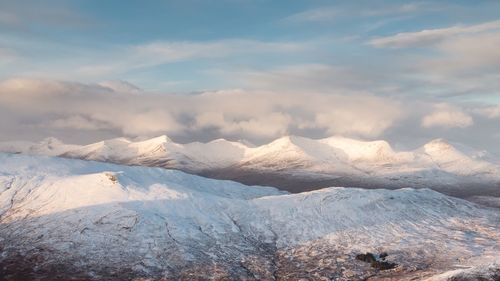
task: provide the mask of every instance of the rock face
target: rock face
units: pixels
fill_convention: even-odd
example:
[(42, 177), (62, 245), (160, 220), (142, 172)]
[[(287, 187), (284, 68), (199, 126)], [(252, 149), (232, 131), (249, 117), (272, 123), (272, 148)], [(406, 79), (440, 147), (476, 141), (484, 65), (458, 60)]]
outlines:
[(370, 263), (371, 267), (376, 268), (374, 269), (385, 270), (392, 269), (397, 267), (396, 263), (389, 262), (384, 259), (389, 255), (387, 253), (383, 253), (377, 256), (369, 252), (365, 254), (360, 254), (356, 255), (356, 259), (362, 261), (369, 263)]
[(369, 263), (375, 262), (377, 259), (374, 254), (367, 252), (369, 253), (364, 254), (360, 254), (356, 255), (356, 259), (359, 260)]
[[(427, 189), (369, 190), (350, 188), (331, 188), (296, 194), (289, 194), (270, 187), (247, 186), (233, 182), (207, 179), (177, 171), (154, 168), (122, 166), (97, 162), (45, 157), (0, 154), (0, 276), (6, 280), (129, 280), (143, 278), (158, 280), (289, 280), (352, 280), (394, 278), (398, 280), (427, 277), (450, 270), (459, 265), (474, 266), (489, 263), (499, 258), (499, 227), (500, 215), (497, 210), (484, 208), (460, 199), (449, 197)], [(388, 253), (385, 262), (398, 264), (397, 268), (381, 270), (355, 258), (361, 252)]]

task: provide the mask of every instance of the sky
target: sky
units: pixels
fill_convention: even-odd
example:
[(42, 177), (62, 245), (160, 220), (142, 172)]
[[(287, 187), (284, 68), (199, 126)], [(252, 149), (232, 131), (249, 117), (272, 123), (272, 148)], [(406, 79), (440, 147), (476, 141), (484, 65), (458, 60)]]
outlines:
[(397, 147), (414, 147), (438, 137), (499, 153), (500, 127), (500, 1), (280, 1), (251, 0), (115, 1), (76, 0), (18, 1), (0, 0), (0, 141), (13, 140), (38, 141), (51, 135), (67, 142), (82, 143), (123, 136), (133, 138), (165, 134), (179, 142), (206, 141), (217, 138), (244, 140), (258, 144), (286, 135), (298, 135), (315, 138), (337, 135), (367, 140), (387, 139)]

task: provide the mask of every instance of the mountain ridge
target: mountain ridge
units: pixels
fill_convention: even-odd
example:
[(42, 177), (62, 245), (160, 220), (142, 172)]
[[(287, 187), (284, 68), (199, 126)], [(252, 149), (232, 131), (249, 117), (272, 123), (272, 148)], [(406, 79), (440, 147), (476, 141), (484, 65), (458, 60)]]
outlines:
[(420, 188), (428, 187), (448, 194), (462, 196), (487, 195), (500, 196), (500, 161), (492, 155), (463, 145), (455, 145), (442, 139), (435, 139), (413, 150), (401, 151), (394, 150), (387, 141), (363, 141), (336, 136), (317, 140), (296, 136), (286, 136), (264, 145), (254, 147), (250, 147), (242, 143), (219, 139), (204, 143), (198, 142), (179, 144), (164, 135), (152, 139), (133, 141), (123, 138), (117, 138), (86, 145), (67, 145), (55, 139), (47, 139), (40, 143), (14, 142), (0, 143), (0, 151), (6, 152), (56, 156), (121, 164), (159, 167), (178, 170), (214, 178), (235, 180), (247, 184), (270, 185), (294, 192), (309, 190), (330, 186), (347, 186), (369, 188), (383, 187), (387, 188), (408, 187)]

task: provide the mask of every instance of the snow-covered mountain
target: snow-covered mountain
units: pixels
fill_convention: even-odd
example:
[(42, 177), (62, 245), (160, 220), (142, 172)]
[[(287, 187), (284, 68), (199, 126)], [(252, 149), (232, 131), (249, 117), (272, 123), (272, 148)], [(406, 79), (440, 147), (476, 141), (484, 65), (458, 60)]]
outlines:
[[(500, 212), (426, 189), (372, 190), (336, 187), (295, 194), (290, 194), (270, 187), (246, 186), (235, 182), (209, 179), (174, 170), (155, 168), (123, 166), (106, 163), (41, 156), (32, 156), (0, 153), (0, 275), (7, 280), (132, 280), (139, 277), (166, 280), (352, 280), (394, 278), (398, 280), (412, 280), (430, 278), (446, 280), (454, 274), (499, 274), (499, 265), (494, 262), (500, 258)], [(396, 268), (388, 270), (375, 270), (370, 264), (356, 259), (356, 255), (371, 252), (379, 260), (387, 252), (386, 262), (398, 264)], [(114, 156), (116, 146), (131, 152), (136, 144), (117, 139), (110, 148), (108, 141), (95, 146), (109, 157)], [(168, 150), (161, 152), (166, 142), (146, 142), (152, 148), (136, 153), (176, 153)], [(284, 145), (292, 156), (298, 151), (286, 141), (271, 146)], [(228, 143), (237, 151), (241, 145)], [(210, 144), (219, 149), (220, 142)], [(137, 150), (147, 147), (141, 144)]]
[(229, 141), (221, 139), (206, 143), (177, 144), (164, 135), (153, 139), (134, 142), (124, 138), (118, 138), (81, 146), (64, 144), (52, 138), (37, 144), (22, 142), (0, 143), (0, 151), (57, 156), (122, 164), (172, 168), (195, 174), (221, 179), (228, 179), (254, 185), (270, 185), (294, 192), (316, 189), (331, 186), (350, 186), (368, 188), (393, 188), (408, 187), (419, 188), (428, 187), (452, 195), (462, 197), (490, 195), (500, 197), (500, 159), (483, 151), (478, 151), (459, 144), (453, 144), (441, 139), (434, 140), (412, 151), (396, 151), (385, 141), (362, 141), (340, 137), (334, 137), (316, 140), (294, 136), (283, 137), (268, 144), (256, 147), (250, 147), (242, 143)]

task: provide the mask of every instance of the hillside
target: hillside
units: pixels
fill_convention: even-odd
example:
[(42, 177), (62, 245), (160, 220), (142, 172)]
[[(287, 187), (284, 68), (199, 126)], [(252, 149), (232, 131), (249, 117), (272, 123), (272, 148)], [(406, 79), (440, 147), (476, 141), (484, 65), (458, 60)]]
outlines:
[[(3, 275), (21, 280), (35, 276), (43, 280), (57, 275), (60, 280), (75, 279), (101, 279), (120, 280), (137, 277), (196, 280), (208, 275), (216, 279), (277, 280), (294, 280), (302, 277), (314, 280), (336, 276), (341, 280), (398, 276), (398, 280), (408, 280), (417, 276), (426, 277), (463, 267), (470, 268), (492, 264), (498, 257), (500, 215), (496, 209), (483, 208), (463, 200), (446, 196), (428, 189), (370, 190), (337, 187), (291, 195), (270, 187), (250, 187), (234, 182), (208, 179), (173, 170), (154, 168), (122, 166), (105, 163), (48, 157), (0, 154), (0, 262)], [(388, 254), (388, 262), (397, 264), (397, 268), (380, 271), (355, 258), (367, 252)]]

